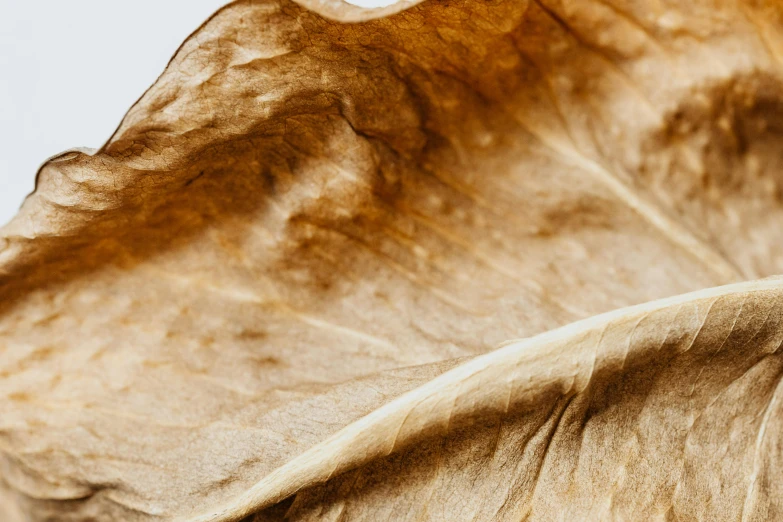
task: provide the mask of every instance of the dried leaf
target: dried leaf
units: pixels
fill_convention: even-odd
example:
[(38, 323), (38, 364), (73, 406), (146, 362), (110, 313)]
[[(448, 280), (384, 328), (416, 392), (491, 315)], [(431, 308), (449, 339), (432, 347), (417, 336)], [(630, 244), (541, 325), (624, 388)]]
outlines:
[(781, 118), (783, 114), (783, 6), (765, 1), (636, 2), (613, 0), (409, 1), (370, 11), (332, 0), (302, 1), (237, 1), (218, 12), (184, 43), (160, 78), (131, 109), (111, 139), (97, 151), (73, 150), (46, 161), (20, 214), (0, 232), (0, 478), (0, 520), (69, 521), (401, 520), (783, 520), (783, 420), (781, 403), (783, 279), (763, 279), (783, 268)]

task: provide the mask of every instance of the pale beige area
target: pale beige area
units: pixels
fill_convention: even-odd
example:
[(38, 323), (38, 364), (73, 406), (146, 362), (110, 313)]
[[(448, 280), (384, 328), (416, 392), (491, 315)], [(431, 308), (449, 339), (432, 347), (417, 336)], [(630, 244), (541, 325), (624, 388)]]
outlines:
[(369, 11), (328, 0), (297, 5), (286, 0), (231, 3), (193, 33), (101, 150), (67, 152), (44, 164), (34, 193), (0, 237), (0, 520), (63, 521), (412, 520), (783, 520), (782, 279), (753, 280), (783, 272), (783, 83), (783, 8), (774, 2), (427, 1)]

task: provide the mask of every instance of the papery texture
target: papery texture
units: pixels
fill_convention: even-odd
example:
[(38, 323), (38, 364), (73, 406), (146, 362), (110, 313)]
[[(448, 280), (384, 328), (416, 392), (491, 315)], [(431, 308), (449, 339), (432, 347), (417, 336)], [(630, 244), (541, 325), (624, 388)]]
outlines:
[(182, 45), (161, 77), (130, 110), (110, 140), (97, 151), (71, 150), (44, 163), (35, 190), (0, 236), (0, 478), (1, 520), (135, 521), (302, 520), (781, 520), (781, 353), (781, 280), (751, 281), (781, 272), (783, 261), (782, 8), (777, 2), (425, 1), (369, 10), (325, 0), (298, 5), (287, 1), (236, 2), (219, 11)]

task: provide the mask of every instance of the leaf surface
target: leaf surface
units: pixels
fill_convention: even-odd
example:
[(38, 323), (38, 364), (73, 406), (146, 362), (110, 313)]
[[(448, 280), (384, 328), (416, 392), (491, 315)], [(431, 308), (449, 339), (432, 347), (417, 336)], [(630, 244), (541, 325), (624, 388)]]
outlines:
[(0, 505), (2, 520), (278, 520), (571, 520), (575, 519), (762, 520), (781, 518), (777, 475), (781, 472), (779, 279), (753, 280), (782, 272), (781, 185), (781, 8), (773, 2), (648, 2), (474, 0), (409, 2), (371, 11), (332, 1), (294, 2), (236, 1), (215, 14), (182, 45), (161, 77), (134, 105), (103, 148), (69, 151), (47, 161), (19, 215), (0, 232)]

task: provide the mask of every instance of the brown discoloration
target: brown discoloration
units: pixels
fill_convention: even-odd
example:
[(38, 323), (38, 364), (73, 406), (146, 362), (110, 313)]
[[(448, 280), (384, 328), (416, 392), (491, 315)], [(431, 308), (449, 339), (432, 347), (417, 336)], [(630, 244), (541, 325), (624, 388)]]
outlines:
[[(659, 194), (660, 201), (689, 224), (696, 234), (702, 234), (728, 255), (738, 257), (746, 277), (762, 277), (778, 273), (783, 254), (777, 223), (783, 216), (779, 209), (783, 195), (783, 152), (779, 144), (783, 131), (779, 122), (783, 114), (783, 83), (774, 75), (755, 72), (702, 86), (683, 101), (681, 105), (665, 115), (662, 126), (643, 143), (642, 149), (645, 160), (640, 168), (641, 179)], [(740, 247), (746, 224), (755, 223), (768, 242), (762, 256)]]
[(247, 329), (243, 329), (237, 336), (239, 339), (251, 341), (262, 340), (268, 337), (268, 332), (261, 330)]
[(9, 400), (17, 402), (30, 402), (32, 399), (29, 393), (21, 392), (14, 392), (7, 396)]

